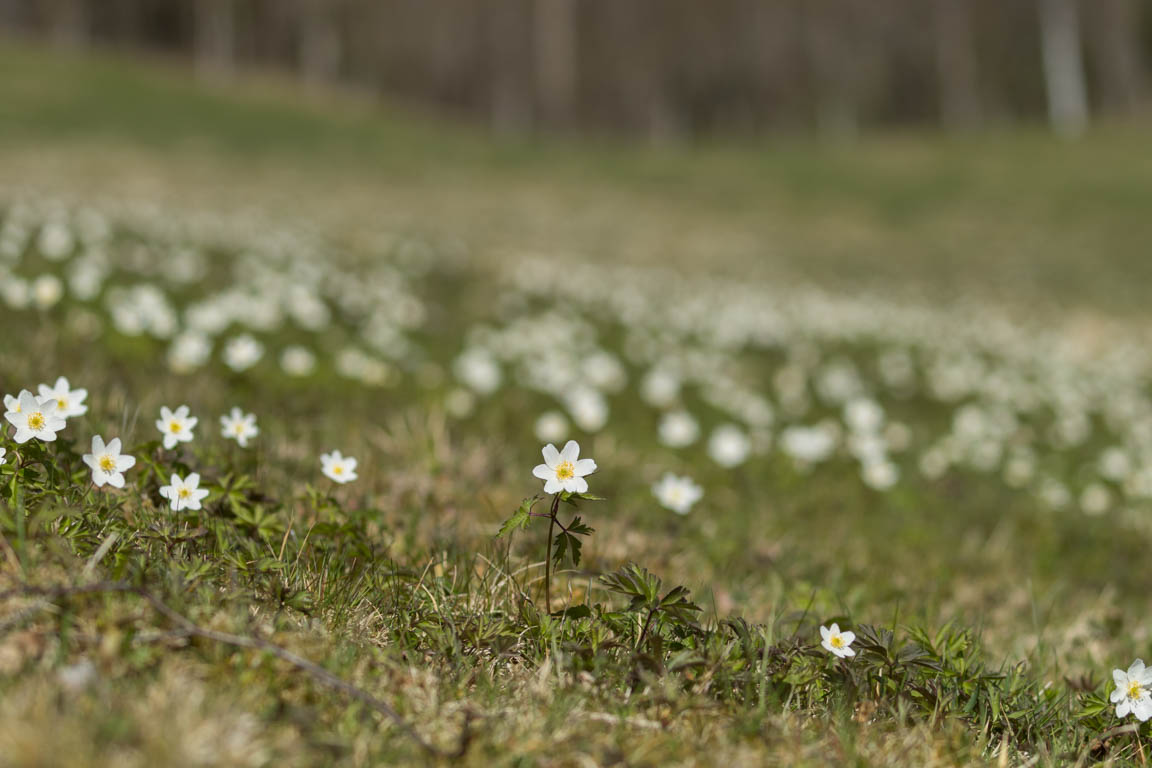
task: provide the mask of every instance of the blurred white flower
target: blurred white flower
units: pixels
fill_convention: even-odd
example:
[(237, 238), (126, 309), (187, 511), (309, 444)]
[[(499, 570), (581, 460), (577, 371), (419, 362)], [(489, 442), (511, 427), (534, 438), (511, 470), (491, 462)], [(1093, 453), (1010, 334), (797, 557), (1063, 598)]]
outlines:
[(606, 352), (600, 351), (591, 354), (584, 359), (582, 365), (585, 377), (589, 384), (599, 389), (610, 392), (619, 391), (625, 384), (627, 380), (624, 368), (616, 357)]
[(584, 478), (597, 470), (596, 462), (590, 458), (579, 459), (579, 445), (575, 440), (569, 440), (560, 452), (550, 443), (542, 449), (544, 463), (536, 466), (533, 471), (534, 476), (545, 481), (544, 492), (548, 494), (556, 494), (561, 492), (576, 493), (585, 493), (588, 489), (588, 483)]
[(61, 280), (52, 274), (45, 274), (36, 278), (31, 285), (31, 295), (37, 308), (44, 310), (56, 305), (64, 295), (64, 286)]
[(458, 378), (467, 386), (481, 395), (487, 395), (493, 393), (500, 387), (502, 380), (502, 373), (499, 364), (487, 351), (480, 348), (473, 348), (467, 350), (456, 359), (454, 366), (454, 370)]
[(566, 399), (568, 409), (574, 421), (579, 428), (587, 432), (597, 432), (606, 425), (609, 415), (609, 411), (607, 403), (603, 396), (597, 390), (585, 387), (577, 389), (570, 393)]
[(314, 371), (316, 363), (316, 356), (305, 347), (293, 345), (285, 348), (280, 356), (280, 365), (283, 371), (290, 376), (299, 377), (308, 376)]
[(43, 384), (39, 385), (39, 396), (41, 400), (55, 399), (57, 406), (57, 415), (65, 419), (84, 414), (88, 411), (88, 406), (84, 404), (87, 394), (87, 390), (82, 388), (72, 389), (67, 378), (62, 376), (56, 380), (54, 386)]
[(687, 515), (693, 505), (703, 496), (703, 489), (690, 478), (686, 476), (678, 476), (667, 472), (652, 488), (653, 493), (661, 505), (674, 512), (681, 515)]
[(21, 445), (34, 438), (46, 442), (55, 441), (58, 432), (66, 427), (66, 420), (57, 414), (57, 403), (55, 399), (38, 398), (27, 390), (22, 390), (13, 403), (6, 398), (9, 409), (4, 418), (17, 429), (13, 439)]
[(330, 453), (320, 455), (320, 459), (323, 474), (335, 482), (345, 484), (358, 479), (356, 471), (358, 463), (356, 458), (343, 456), (340, 451), (335, 450)]
[(864, 463), (861, 475), (866, 485), (875, 490), (886, 490), (895, 485), (899, 478), (899, 470), (892, 462), (885, 460)]
[(102, 436), (94, 435), (91, 442), (91, 453), (83, 455), (82, 459), (91, 469), (93, 482), (98, 488), (107, 484), (117, 488), (122, 488), (125, 483), (123, 473), (135, 465), (137, 459), (130, 455), (121, 455), (121, 438), (114, 438), (105, 445)]
[(666, 446), (676, 448), (689, 446), (698, 440), (700, 432), (698, 423), (688, 412), (681, 410), (668, 412), (662, 416), (658, 429), (660, 442)]
[(807, 426), (793, 426), (784, 430), (780, 438), (780, 445), (783, 451), (796, 460), (808, 464), (821, 462), (830, 456), (835, 447), (836, 441), (836, 435), (832, 430), (823, 425)]
[(641, 397), (652, 406), (662, 408), (672, 405), (679, 396), (681, 385), (681, 380), (679, 376), (666, 368), (653, 368), (643, 379), (641, 383)]
[(165, 449), (172, 450), (178, 443), (189, 442), (194, 438), (193, 431), (198, 422), (198, 418), (190, 416), (190, 408), (186, 405), (180, 405), (174, 413), (167, 407), (162, 407), (160, 418), (156, 422), (156, 426), (163, 436), (163, 445)]
[(233, 370), (239, 372), (245, 371), (255, 365), (263, 356), (264, 348), (262, 344), (250, 334), (241, 334), (228, 341), (223, 351), (223, 360), (226, 365)]
[(160, 496), (169, 500), (171, 510), (175, 511), (188, 510), (201, 510), (202, 500), (209, 495), (209, 489), (199, 489), (200, 477), (198, 473), (191, 473), (185, 479), (176, 474), (171, 475), (170, 484), (159, 489)]
[(563, 441), (569, 434), (569, 423), (564, 414), (557, 411), (547, 411), (539, 416), (535, 422), (534, 431), (536, 438), (543, 442), (552, 443)]
[(875, 401), (869, 398), (858, 397), (850, 401), (844, 408), (844, 421), (853, 432), (871, 434), (877, 432), (883, 426), (884, 418), (884, 411)]
[(709, 439), (707, 449), (710, 456), (716, 463), (725, 468), (732, 468), (741, 464), (746, 460), (750, 449), (750, 443), (748, 437), (738, 426), (726, 424), (718, 427), (713, 431)]
[(204, 365), (208, 360), (211, 354), (212, 344), (208, 337), (199, 331), (189, 330), (178, 335), (172, 342), (168, 350), (167, 357), (170, 368), (177, 373), (187, 373)]
[(246, 414), (238, 407), (233, 407), (229, 414), (220, 417), (222, 436), (228, 439), (233, 439), (243, 448), (248, 447), (248, 440), (259, 435), (259, 429), (256, 424), (256, 418), (254, 414)]
[(829, 627), (821, 626), (820, 631), (822, 638), (821, 646), (839, 658), (846, 658), (854, 656), (855, 652), (850, 646), (855, 639), (855, 634), (850, 631), (841, 631), (836, 622)]
[(1110, 701), (1116, 705), (1116, 716), (1122, 718), (1132, 713), (1140, 722), (1148, 721), (1152, 716), (1152, 695), (1149, 690), (1152, 686), (1152, 670), (1147, 669), (1142, 659), (1137, 658), (1126, 671), (1114, 668), (1113, 677), (1115, 687), (1110, 696)]
[(1096, 516), (1104, 514), (1112, 506), (1112, 495), (1106, 486), (1101, 483), (1089, 483), (1081, 493), (1079, 502), (1082, 511), (1087, 515)]

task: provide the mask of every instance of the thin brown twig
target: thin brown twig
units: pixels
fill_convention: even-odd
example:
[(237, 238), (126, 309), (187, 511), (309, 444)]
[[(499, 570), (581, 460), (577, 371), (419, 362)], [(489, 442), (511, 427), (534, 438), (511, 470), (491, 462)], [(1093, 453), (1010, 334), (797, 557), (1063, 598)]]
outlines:
[(258, 637), (250, 637), (203, 628), (170, 607), (156, 596), (144, 589), (124, 582), (103, 581), (84, 585), (66, 586), (47, 586), (27, 585), (0, 592), (0, 602), (14, 597), (33, 596), (49, 599), (103, 593), (121, 593), (134, 594), (150, 603), (154, 609), (180, 628), (186, 635), (199, 637), (230, 646), (264, 651), (308, 674), (320, 682), (368, 706), (387, 717), (407, 736), (427, 752), (438, 757), (453, 760), (462, 757), (467, 751), (471, 743), (473, 713), (467, 709), (458, 747), (452, 751), (443, 750), (427, 741), (389, 704), (359, 687), (340, 678), (323, 667), (276, 644)]

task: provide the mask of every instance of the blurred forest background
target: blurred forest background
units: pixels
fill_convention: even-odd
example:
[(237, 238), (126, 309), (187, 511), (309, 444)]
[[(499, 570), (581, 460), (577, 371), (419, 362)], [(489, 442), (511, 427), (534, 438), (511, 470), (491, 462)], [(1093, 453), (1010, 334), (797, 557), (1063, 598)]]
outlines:
[(959, 131), (1046, 120), (1060, 134), (1077, 135), (1097, 116), (1129, 116), (1146, 108), (1152, 56), (1152, 3), (1147, 0), (0, 0), (0, 29), (72, 48), (109, 47), (161, 52), (189, 59), (203, 76), (220, 77), (239, 70), (287, 71), (316, 86), (346, 85), (487, 123), (497, 133), (525, 134), (539, 131), (608, 132), (653, 140), (782, 132), (846, 138), (875, 128), (917, 126)]

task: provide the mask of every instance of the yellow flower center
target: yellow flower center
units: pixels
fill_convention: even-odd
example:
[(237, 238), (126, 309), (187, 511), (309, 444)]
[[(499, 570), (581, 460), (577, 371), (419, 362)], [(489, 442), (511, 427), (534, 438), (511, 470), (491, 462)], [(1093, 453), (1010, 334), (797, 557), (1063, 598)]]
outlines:
[(842, 636), (838, 635), (834, 635), (829, 638), (829, 643), (835, 648), (842, 648), (844, 644)]
[(58, 405), (59, 410), (66, 410), (68, 407), (68, 402), (66, 398), (61, 397), (57, 399)]
[(333, 474), (340, 475), (344, 474), (344, 465), (338, 464), (332, 467)]
[(234, 427), (234, 431), (236, 435), (240, 435), (244, 433), (244, 424), (241, 422), (237, 422)]
[(29, 428), (35, 431), (45, 428), (46, 420), (42, 413), (42, 412), (37, 411), (28, 415), (27, 422)]
[(114, 472), (116, 469), (116, 463), (111, 455), (105, 454), (99, 458), (99, 465), (102, 470), (106, 472)]
[(174, 433), (178, 433), (181, 431), (182, 427), (180, 423), (176, 421), (172, 421), (169, 426), (170, 432)]
[(572, 463), (568, 461), (564, 461), (555, 469), (557, 479), (562, 480), (570, 479), (574, 477), (574, 467)]
[(188, 498), (191, 494), (188, 488), (181, 488), (178, 492), (178, 496), (182, 499)]
[(1132, 699), (1139, 699), (1143, 693), (1143, 689), (1139, 681), (1130, 681), (1128, 687), (1127, 696)]

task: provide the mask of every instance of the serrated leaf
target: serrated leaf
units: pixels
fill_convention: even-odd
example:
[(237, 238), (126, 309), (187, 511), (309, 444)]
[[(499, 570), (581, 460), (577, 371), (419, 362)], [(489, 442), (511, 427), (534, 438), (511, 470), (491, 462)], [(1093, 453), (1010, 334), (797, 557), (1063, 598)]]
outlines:
[(513, 531), (519, 529), (521, 530), (526, 529), (531, 519), (531, 510), (539, 497), (535, 496), (530, 498), (525, 499), (513, 514), (501, 526), (495, 538), (500, 538)]

